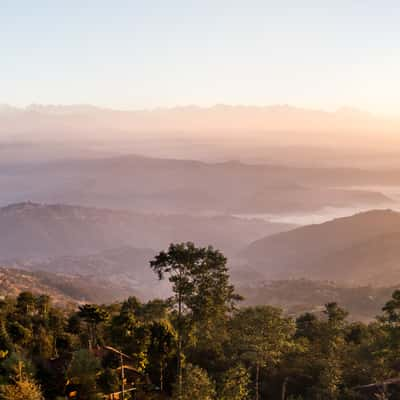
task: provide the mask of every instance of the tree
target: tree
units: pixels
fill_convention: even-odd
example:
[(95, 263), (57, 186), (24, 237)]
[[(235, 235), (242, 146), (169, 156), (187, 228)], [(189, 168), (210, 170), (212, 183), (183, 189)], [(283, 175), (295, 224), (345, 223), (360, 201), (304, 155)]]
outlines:
[(395, 327), (399, 327), (400, 325), (400, 290), (395, 290), (392, 295), (392, 298), (386, 303), (382, 309), (383, 313), (384, 313), (383, 318), (384, 321), (389, 323), (390, 324)]
[(168, 302), (164, 300), (159, 299), (155, 299), (141, 305), (140, 309), (138, 309), (136, 314), (139, 318), (145, 322), (150, 323), (148, 322), (156, 321), (165, 320), (167, 316), (167, 313), (169, 306)]
[(140, 313), (141, 305), (139, 301), (134, 297), (131, 297), (124, 301), (119, 313), (112, 318), (111, 322), (107, 328), (108, 334), (107, 339), (107, 343), (112, 343), (118, 347), (123, 352), (129, 355), (134, 361), (134, 365), (137, 370), (142, 371), (145, 369), (148, 364), (148, 358), (147, 353), (150, 339), (149, 326), (138, 318), (137, 314)]
[(36, 307), (38, 310), (40, 316), (44, 319), (46, 318), (50, 309), (51, 304), (51, 300), (49, 296), (47, 295), (41, 294), (43, 295), (40, 295), (35, 299)]
[(338, 305), (336, 302), (326, 303), (324, 313), (327, 316), (329, 328), (336, 330), (340, 330), (344, 326), (346, 318), (347, 318), (348, 314), (348, 312), (340, 307)]
[(345, 361), (346, 347), (345, 332), (347, 311), (338, 306), (336, 302), (326, 303), (324, 313), (327, 319), (319, 324), (319, 340), (318, 345), (313, 348), (317, 350), (317, 363), (319, 372), (318, 381), (312, 391), (315, 398), (319, 400), (336, 400), (342, 397), (343, 367)]
[(159, 366), (159, 378), (160, 390), (163, 391), (164, 389), (164, 370), (165, 370), (168, 358), (171, 357), (172, 352), (175, 348), (176, 334), (169, 322), (164, 320), (159, 321), (154, 321), (150, 326), (150, 333), (149, 356), (150, 360), (155, 364)]
[[(209, 337), (213, 331), (212, 321), (218, 321), (219, 317), (225, 317), (226, 313), (232, 310), (234, 305), (240, 298), (234, 291), (234, 287), (229, 284), (229, 276), (226, 264), (226, 259), (222, 253), (212, 247), (196, 247), (193, 243), (171, 244), (168, 250), (160, 253), (150, 262), (150, 266), (157, 274), (160, 280), (167, 275), (172, 287), (174, 294), (171, 300), (176, 312), (178, 389), (182, 386), (182, 351), (194, 327), (197, 326), (203, 337)], [(178, 399), (182, 391), (178, 390)]]
[(0, 386), (0, 400), (43, 400), (43, 398), (40, 386), (32, 379), (32, 365), (28, 362), (24, 361), (18, 354), (12, 353), (9, 358), (2, 363), (2, 367), (7, 374), (8, 381), (7, 384)]
[(26, 315), (30, 315), (33, 311), (35, 306), (36, 301), (35, 297), (31, 292), (25, 291), (19, 294), (17, 298), (17, 304), (16, 306), (18, 310)]
[(32, 331), (29, 329), (23, 326), (20, 322), (16, 321), (13, 321), (8, 324), (8, 334), (15, 344), (17, 344), (21, 346), (26, 346), (31, 342), (32, 338)]
[(100, 369), (100, 363), (96, 357), (89, 351), (85, 349), (82, 349), (75, 352), (72, 359), (67, 372), (67, 376), (71, 381), (79, 386), (79, 394), (81, 398), (88, 399), (96, 399), (96, 380), (97, 374)]
[(247, 399), (249, 394), (249, 390), (250, 376), (248, 371), (243, 365), (239, 365), (229, 369), (222, 377), (222, 384), (219, 393), (218, 400), (243, 400)]
[(320, 329), (320, 322), (314, 314), (308, 312), (299, 316), (296, 320), (296, 338), (305, 338), (310, 341), (314, 341), (317, 337)]
[(107, 311), (98, 306), (94, 304), (86, 304), (79, 307), (78, 316), (86, 322), (88, 328), (89, 344), (89, 349), (97, 345), (97, 326), (101, 323), (107, 320), (109, 316)]
[(400, 290), (395, 290), (392, 295), (391, 299), (387, 301), (383, 308), (382, 307), (383, 314), (380, 318), (381, 326), (386, 336), (384, 341), (382, 350), (385, 354), (384, 355), (385, 361), (388, 367), (391, 367), (399, 362), (397, 361), (400, 348)]
[(174, 399), (179, 397), (183, 400), (213, 400), (215, 397), (215, 389), (214, 385), (210, 380), (206, 372), (200, 368), (187, 363), (183, 371), (182, 388), (176, 387), (174, 393), (173, 397)]
[(8, 331), (7, 331), (5, 322), (2, 318), (0, 321), (0, 351), (6, 352), (10, 352), (13, 348), (13, 344), (9, 335)]
[(0, 400), (43, 400), (44, 398), (42, 395), (40, 388), (35, 382), (27, 380), (18, 381), (14, 384), (0, 386)]
[(255, 367), (255, 398), (258, 400), (260, 395), (260, 369), (268, 366), (272, 367), (280, 361), (284, 352), (291, 348), (293, 344), (294, 324), (291, 319), (283, 317), (280, 309), (268, 306), (258, 306), (245, 308), (237, 311), (231, 323), (231, 335), (233, 343), (233, 347), (237, 349), (240, 358), (243, 362), (247, 362)]

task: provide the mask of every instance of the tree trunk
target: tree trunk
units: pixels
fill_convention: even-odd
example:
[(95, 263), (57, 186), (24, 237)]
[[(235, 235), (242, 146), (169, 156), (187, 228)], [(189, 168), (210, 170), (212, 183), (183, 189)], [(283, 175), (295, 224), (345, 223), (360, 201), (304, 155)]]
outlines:
[(163, 382), (164, 380), (164, 364), (162, 360), (160, 363), (160, 392), (163, 392), (164, 386)]
[(259, 388), (260, 370), (260, 366), (258, 362), (257, 361), (256, 368), (256, 380), (255, 385), (256, 383), (255, 390), (255, 400), (259, 400)]
[(286, 400), (286, 391), (288, 380), (288, 379), (286, 376), (285, 378), (282, 385), (282, 393), (281, 400)]
[(124, 370), (123, 357), (121, 352), (120, 356), (121, 368), (121, 377), (122, 395), (122, 400), (125, 400), (125, 375)]
[(88, 324), (88, 347), (89, 351), (91, 351), (93, 347), (93, 340), (92, 325), (90, 324)]
[(178, 329), (177, 358), (177, 363), (178, 385), (178, 399), (181, 400), (182, 396), (182, 385), (183, 381), (182, 372), (182, 320), (181, 322), (182, 314), (182, 300), (181, 295), (179, 292), (178, 299)]

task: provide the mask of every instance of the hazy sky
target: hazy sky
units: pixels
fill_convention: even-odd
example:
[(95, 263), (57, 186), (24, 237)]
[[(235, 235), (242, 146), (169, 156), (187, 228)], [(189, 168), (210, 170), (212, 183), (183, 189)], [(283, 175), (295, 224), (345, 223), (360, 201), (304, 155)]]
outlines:
[(324, 0), (313, 1), (197, 0), (124, 1), (118, 0), (0, 0), (0, 102), (23, 106), (30, 103), (87, 103), (118, 108), (142, 108), (193, 104), (210, 105), (218, 103), (264, 105), (285, 104), (316, 108), (333, 109), (344, 105), (357, 107), (379, 113), (400, 114), (400, 5), (399, 1), (371, 0), (356, 1)]

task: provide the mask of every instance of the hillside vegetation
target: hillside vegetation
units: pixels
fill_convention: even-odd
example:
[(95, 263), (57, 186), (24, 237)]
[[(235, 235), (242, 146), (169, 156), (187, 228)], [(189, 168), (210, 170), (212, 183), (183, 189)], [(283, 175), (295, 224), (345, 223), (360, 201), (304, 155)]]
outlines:
[[(284, 314), (282, 310), (271, 305), (239, 307), (242, 300), (231, 283), (223, 254), (211, 247), (201, 248), (189, 243), (171, 245), (152, 259), (150, 265), (157, 279), (167, 279), (172, 286), (172, 296), (167, 300), (154, 300), (144, 303), (132, 296), (122, 302), (109, 305), (82, 304), (76, 309), (54, 308), (50, 297), (23, 291), (15, 298), (8, 297), (0, 301), (0, 398), (29, 400), (71, 398), (89, 400), (114, 398), (124, 392), (124, 397), (140, 400), (160, 399), (225, 400), (261, 399), (346, 400), (367, 399), (383, 395), (395, 399), (400, 395), (392, 378), (398, 376), (398, 362), (400, 322), (400, 291), (396, 291), (386, 301), (377, 319), (368, 324), (347, 322), (347, 311), (334, 302), (327, 303), (316, 313), (303, 313), (295, 318)], [(386, 380), (387, 385), (372, 384)], [(291, 286), (281, 283), (287, 289)]]

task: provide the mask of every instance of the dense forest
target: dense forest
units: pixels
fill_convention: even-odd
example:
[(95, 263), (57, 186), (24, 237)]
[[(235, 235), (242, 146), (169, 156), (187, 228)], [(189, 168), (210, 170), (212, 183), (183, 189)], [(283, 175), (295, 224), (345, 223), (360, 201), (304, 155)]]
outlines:
[(336, 303), (327, 303), (322, 313), (305, 313), (294, 317), (285, 314), (281, 309), (267, 305), (251, 307), (240, 306), (242, 300), (230, 282), (226, 257), (213, 247), (197, 247), (192, 243), (172, 244), (149, 263), (156, 278), (169, 280), (172, 288), (171, 297), (166, 300), (155, 299), (144, 303), (131, 296), (124, 302), (104, 305), (82, 304), (76, 309), (54, 307), (49, 296), (22, 292), (15, 298), (4, 298), (0, 304), (0, 400), (75, 399), (140, 399), (218, 400), (265, 399), (276, 400), (397, 399), (396, 384), (400, 369), (398, 357), (400, 349), (400, 291), (395, 291), (375, 320), (369, 324), (347, 321), (347, 312)]

